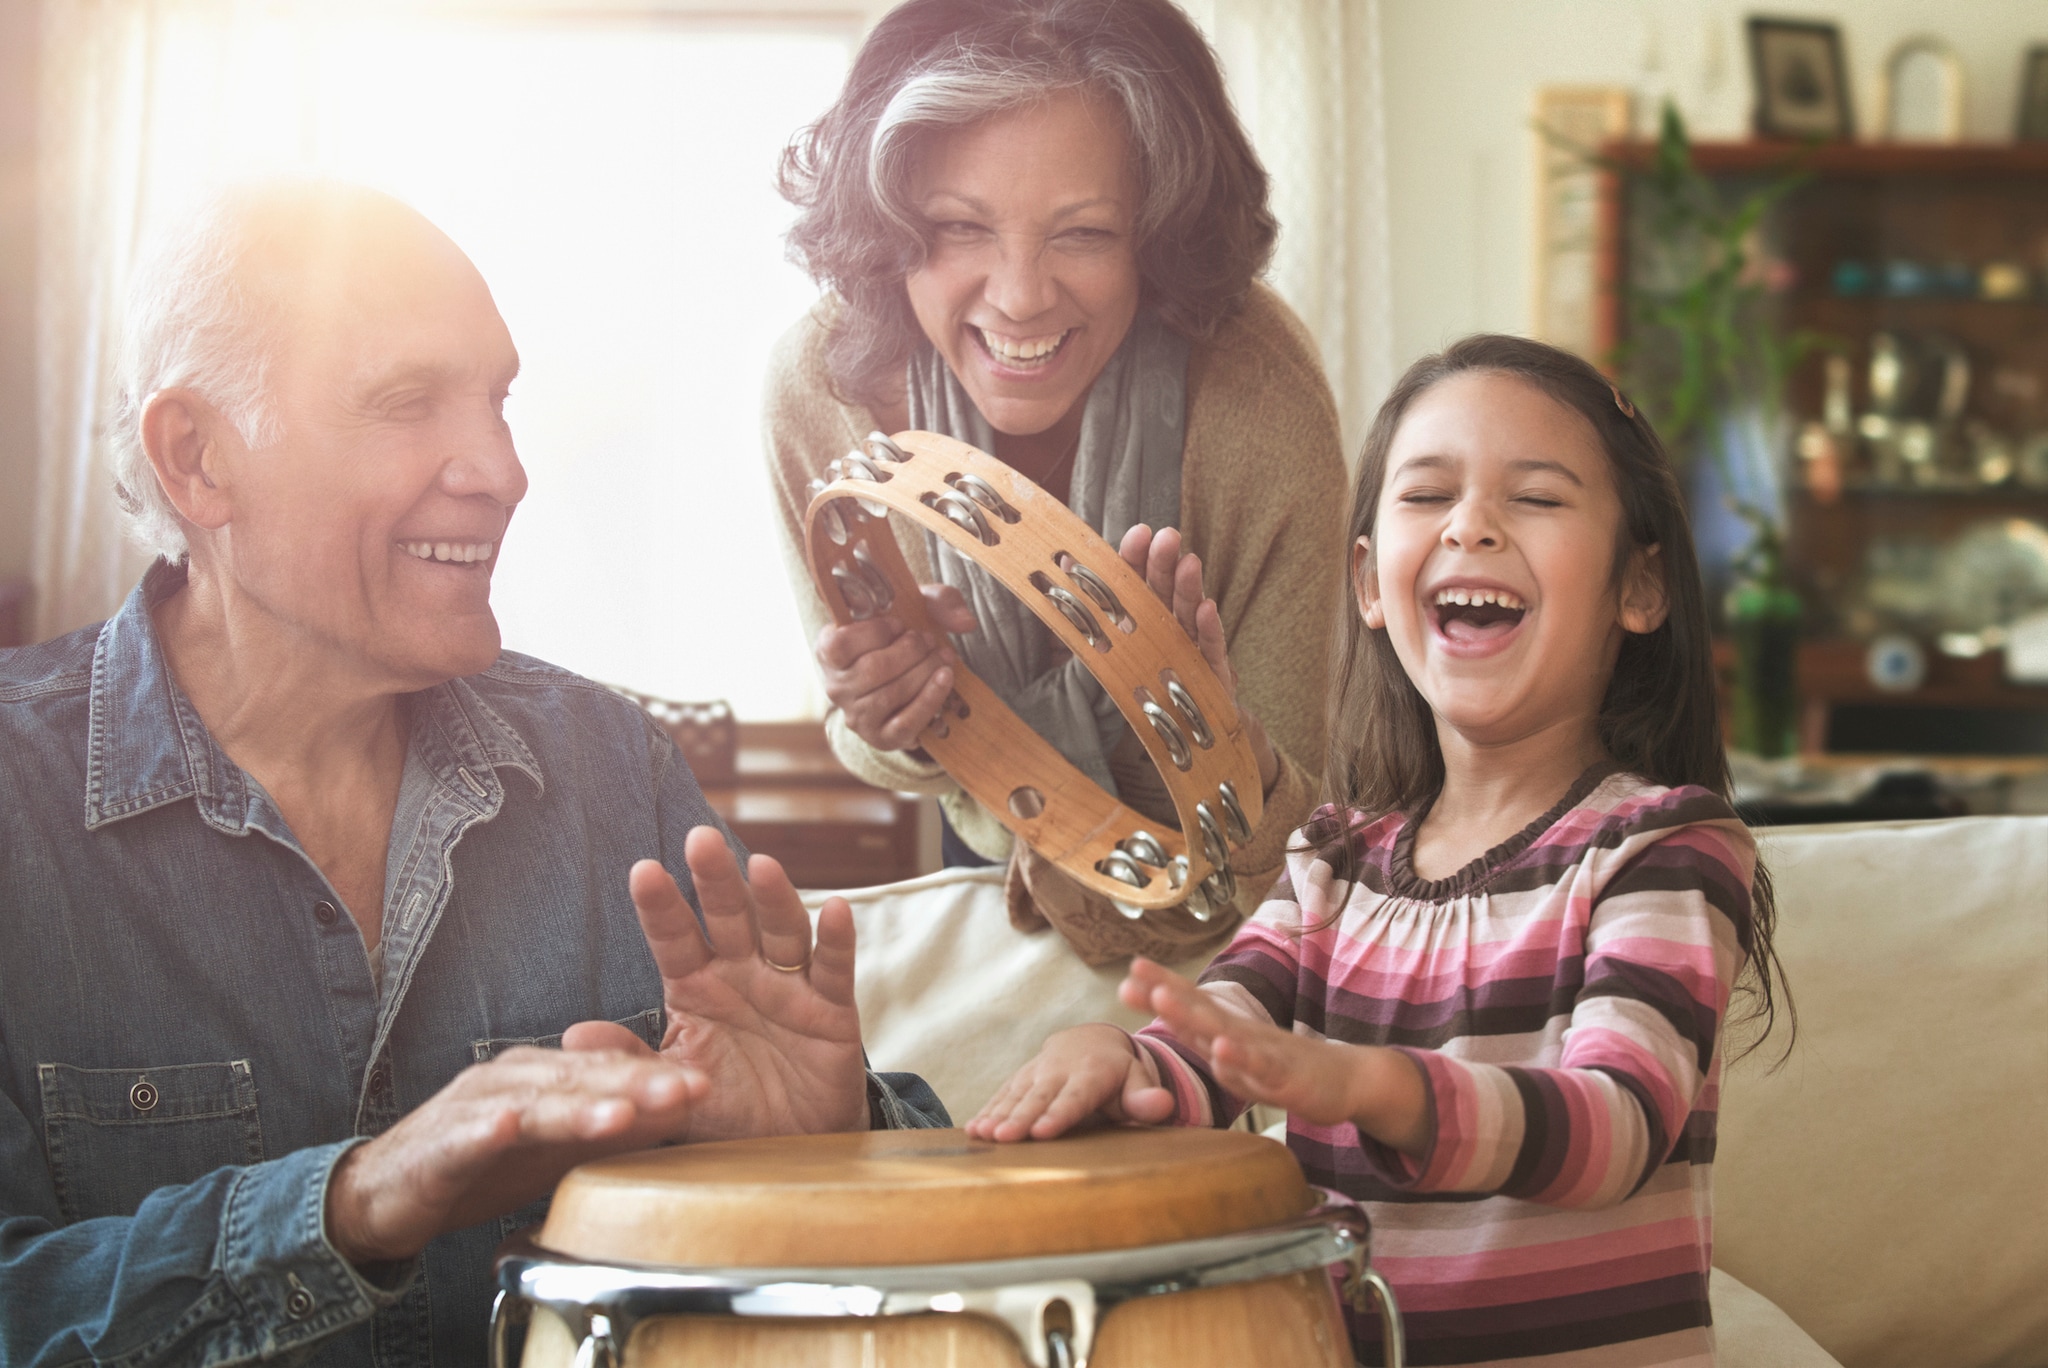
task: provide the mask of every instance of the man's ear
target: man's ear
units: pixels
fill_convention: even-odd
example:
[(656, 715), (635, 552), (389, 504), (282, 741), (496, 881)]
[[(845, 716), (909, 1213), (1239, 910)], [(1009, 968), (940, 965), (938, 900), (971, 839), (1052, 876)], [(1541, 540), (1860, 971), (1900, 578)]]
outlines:
[(233, 429), (211, 404), (189, 389), (167, 388), (149, 396), (140, 419), (140, 437), (145, 455), (164, 493), (184, 520), (205, 530), (214, 530), (228, 523), (230, 506), (221, 437)]
[(1352, 553), (1351, 579), (1361, 618), (1370, 630), (1383, 630), (1386, 625), (1385, 612), (1380, 598), (1376, 569), (1371, 555), (1370, 538), (1361, 535), (1356, 541)]
[(1663, 624), (1670, 610), (1660, 544), (1633, 548), (1623, 582), (1618, 623), (1629, 633), (1641, 635), (1653, 632)]

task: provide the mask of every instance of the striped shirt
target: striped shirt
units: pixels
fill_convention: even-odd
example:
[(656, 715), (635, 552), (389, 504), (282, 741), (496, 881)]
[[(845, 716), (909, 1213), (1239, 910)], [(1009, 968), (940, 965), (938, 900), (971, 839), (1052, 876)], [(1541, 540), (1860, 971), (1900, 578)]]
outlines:
[[(1666, 789), (1605, 766), (1588, 772), (1552, 811), (1447, 879), (1423, 881), (1411, 865), (1416, 824), (1402, 815), (1352, 816), (1359, 880), (1343, 886), (1325, 862), (1299, 852), (1266, 902), (1201, 979), (1226, 1009), (1263, 1016), (1301, 1036), (1400, 1048), (1423, 1069), (1433, 1130), (1426, 1152), (1415, 1160), (1344, 1125), (1320, 1126), (1290, 1118), (1287, 1141), (1312, 1182), (1365, 1202), (1374, 1226), (1373, 1264), (1397, 1291), (1413, 1364), (1710, 1365), (1711, 1174), (1720, 1070), (1720, 1027), (1741, 960), (1736, 921), (1747, 921), (1755, 846), (1724, 800), (1699, 787)], [(1156, 1022), (1140, 1033), (1176, 1098), (1180, 1125), (1227, 1125), (1245, 1104), (1219, 1090), (1201, 1058)], [(1353, 1314), (1351, 1329), (1362, 1363), (1380, 1361), (1377, 1316)]]

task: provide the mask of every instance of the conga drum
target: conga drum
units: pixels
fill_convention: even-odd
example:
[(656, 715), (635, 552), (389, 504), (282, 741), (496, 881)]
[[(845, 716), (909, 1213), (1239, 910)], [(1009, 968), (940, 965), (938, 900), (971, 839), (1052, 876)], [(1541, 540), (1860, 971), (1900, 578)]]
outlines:
[(1310, 1189), (1286, 1147), (1240, 1131), (1117, 1129), (1007, 1146), (972, 1140), (956, 1129), (793, 1137), (659, 1149), (585, 1165), (563, 1179), (538, 1238), (516, 1235), (499, 1251), (491, 1336), (493, 1368), (505, 1368), (520, 1324), (525, 1368), (760, 1368), (815, 1364), (843, 1368), (1216, 1368), (1345, 1368), (1354, 1363), (1338, 1296), (1379, 1307), (1387, 1363), (1402, 1363), (1398, 1310), (1369, 1263), (1369, 1226), (1361, 1209)]

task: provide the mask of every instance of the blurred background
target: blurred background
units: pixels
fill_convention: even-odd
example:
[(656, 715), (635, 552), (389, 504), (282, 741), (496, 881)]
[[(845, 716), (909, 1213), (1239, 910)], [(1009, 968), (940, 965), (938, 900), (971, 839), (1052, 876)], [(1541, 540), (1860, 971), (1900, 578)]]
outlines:
[[(2016, 802), (2048, 735), (2048, 190), (2048, 10), (2036, 0), (1977, 0), (1936, 10), (1907, 0), (1857, 0), (1759, 27), (1741, 6), (1651, 0), (1191, 0), (1274, 180), (1283, 237), (1271, 278), (1316, 333), (1353, 449), (1392, 376), (1419, 354), (1474, 329), (1536, 333), (1609, 365), (1655, 416), (1689, 471), (1724, 623), (1730, 709), (1759, 800), (1865, 798), (1883, 777), (1858, 755), (1944, 756), (1930, 802)], [(509, 411), (533, 487), (504, 549), (494, 592), (508, 645), (658, 698), (726, 701), (748, 723), (815, 719), (823, 705), (774, 545), (757, 423), (765, 351), (815, 296), (779, 241), (790, 213), (771, 186), (779, 149), (830, 101), (863, 31), (887, 6), (822, 0), (267, 0), (6, 0), (0, 22), (0, 639), (37, 640), (109, 614), (143, 568), (116, 525), (102, 453), (120, 301), (139, 244), (206, 183), (268, 171), (327, 173), (379, 185), (415, 204), (466, 249), (492, 286), (525, 362)], [(1668, 360), (1707, 325), (1698, 288), (1727, 320), (1708, 382), (1689, 386)]]

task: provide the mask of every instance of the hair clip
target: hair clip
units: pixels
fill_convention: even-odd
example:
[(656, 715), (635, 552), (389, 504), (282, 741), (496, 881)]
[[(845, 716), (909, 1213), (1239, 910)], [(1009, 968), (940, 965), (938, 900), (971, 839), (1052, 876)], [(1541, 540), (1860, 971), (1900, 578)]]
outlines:
[(1610, 388), (1617, 409), (1626, 417), (1632, 420), (1636, 417), (1636, 411), (1633, 405), (1621, 392), (1618, 387), (1610, 384)]

